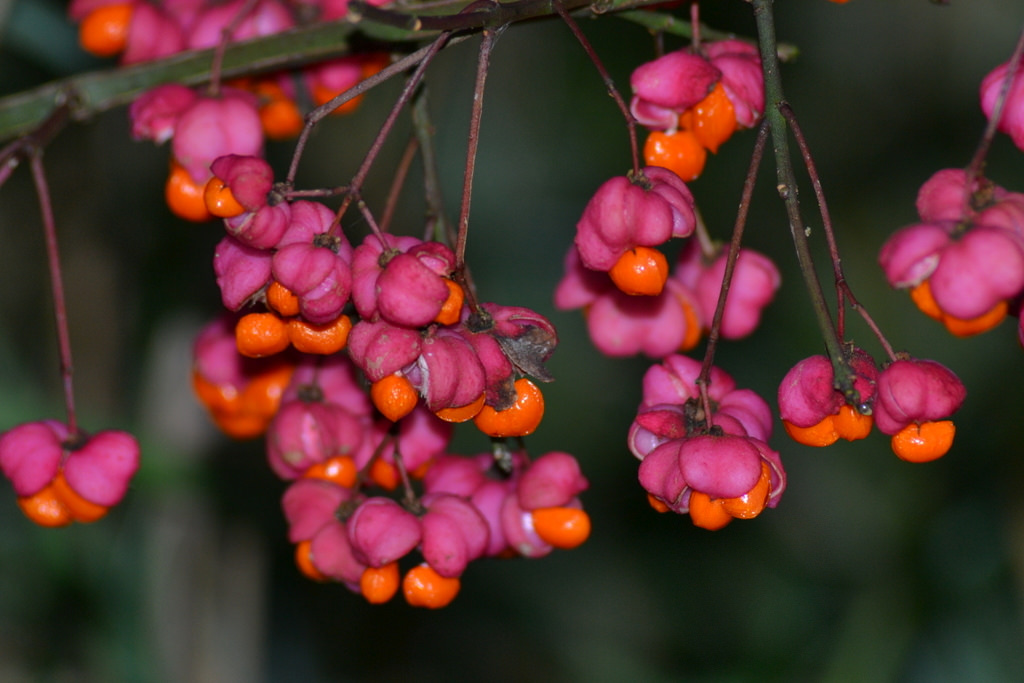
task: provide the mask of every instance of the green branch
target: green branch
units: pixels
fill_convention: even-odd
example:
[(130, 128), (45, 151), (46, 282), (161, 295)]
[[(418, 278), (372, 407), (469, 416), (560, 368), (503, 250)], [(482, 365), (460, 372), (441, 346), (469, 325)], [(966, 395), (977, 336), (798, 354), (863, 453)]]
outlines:
[(787, 122), (782, 110), (786, 103), (783, 91), (777, 53), (773, 9), (773, 0), (753, 0), (765, 83), (765, 117), (769, 124), (777, 170), (777, 189), (785, 205), (798, 262), (822, 338), (833, 366), (836, 386), (851, 405), (859, 404), (858, 393), (854, 387), (854, 376), (843, 350), (843, 341), (839, 337), (816, 272), (808, 241), (808, 232), (800, 211), (798, 189), (789, 148)]
[[(182, 53), (169, 58), (127, 67), (114, 68), (77, 75), (52, 82), (31, 90), (0, 98), (0, 141), (29, 132), (46, 119), (57, 106), (67, 103), (73, 120), (84, 120), (100, 112), (129, 103), (143, 92), (157, 85), (176, 82), (192, 86), (209, 81), (213, 49)], [(286, 32), (269, 37), (233, 45), (226, 51), (222, 71), (223, 77), (230, 78), (253, 73), (263, 73), (348, 54), (351, 48), (349, 42), (355, 27), (350, 22), (335, 22)]]
[[(418, 14), (381, 9), (353, 0), (346, 20), (308, 26), (230, 46), (223, 57), (222, 76), (228, 78), (266, 73), (351, 54), (360, 42), (379, 49), (409, 50), (402, 44), (418, 46), (434, 39), (442, 29), (471, 34), (509, 23), (557, 16), (550, 0), (518, 0), (490, 5), (471, 3), (443, 8), (445, 14)], [(43, 123), (59, 106), (67, 105), (72, 120), (85, 120), (101, 112), (130, 103), (143, 92), (158, 85), (174, 82), (192, 86), (209, 82), (213, 49), (184, 53), (168, 58), (136, 65), (80, 74), (52, 82), (31, 90), (0, 98), (0, 142), (28, 133)], [(562, 6), (571, 11), (579, 11), (594, 15), (618, 13), (625, 19), (653, 30), (689, 36), (690, 24), (669, 15), (653, 12), (623, 11), (657, 3), (661, 0), (601, 0), (593, 4), (588, 0), (563, 0)], [(708, 35), (720, 35), (706, 29)]]

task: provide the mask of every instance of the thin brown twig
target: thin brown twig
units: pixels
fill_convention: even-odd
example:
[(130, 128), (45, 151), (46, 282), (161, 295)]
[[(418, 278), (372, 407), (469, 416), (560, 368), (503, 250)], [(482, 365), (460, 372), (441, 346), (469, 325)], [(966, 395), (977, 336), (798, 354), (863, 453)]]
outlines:
[(620, 110), (626, 122), (629, 137), (634, 175), (638, 175), (640, 171), (639, 152), (635, 119), (615, 85), (613, 80), (592, 46), (578, 25), (563, 5), (561, 0), (552, 0), (552, 6), (577, 39), (597, 70), (608, 92)]
[[(419, 66), (425, 59), (432, 58), (439, 48), (437, 44), (443, 40), (443, 35), (430, 44), (396, 61), (358, 83), (323, 105), (306, 114), (304, 127), (297, 140), (290, 164), (288, 173), (284, 182), (289, 186), (293, 185), (301, 158), (310, 135), (317, 124), (336, 109), (351, 100), (414, 66)], [(448, 42), (453, 45), (465, 39), (457, 38)]]
[(212, 98), (218, 95), (221, 83), (221, 71), (225, 53), (228, 46), (233, 40), (234, 34), (241, 24), (255, 8), (258, 0), (246, 0), (229, 22), (222, 28), (220, 39), (215, 47), (210, 70), (210, 79), (207, 91)]
[[(399, 114), (411, 97), (433, 59), (449, 40), (449, 34), (445, 33), (432, 42), (422, 57), (416, 69), (407, 81), (402, 91), (381, 127), (358, 170), (349, 184), (350, 192), (343, 201), (336, 214), (334, 222), (331, 228), (332, 233), (339, 228), (341, 219), (353, 199), (358, 198), (361, 192), (362, 185), (372, 165), (376, 159)], [(387, 245), (383, 235), (379, 230), (373, 230), (383, 245)]]
[(385, 233), (389, 232), (390, 226), (403, 188), (413, 161), (419, 148), (419, 142), (415, 135), (411, 135), (395, 170), (393, 179), (386, 199), (383, 213), (380, 222), (380, 230)]
[(769, 129), (767, 121), (763, 121), (759, 127), (743, 188), (727, 256), (720, 293), (712, 320), (702, 366), (696, 382), (699, 389), (704, 410), (706, 427), (710, 428), (712, 411), (708, 390), (715, 354), (720, 336), (721, 325), (735, 267), (738, 257), (761, 161), (764, 155)]
[(421, 152), (426, 210), (426, 217), (424, 233), (426, 240), (432, 239), (452, 246), (455, 241), (455, 234), (445, 212), (442, 188), (434, 143), (434, 130), (429, 111), (429, 92), (426, 84), (421, 84), (413, 99), (411, 110), (414, 133), (418, 141)]
[(48, 268), (50, 276), (60, 360), (61, 374), (69, 434), (73, 439), (78, 435), (78, 431), (73, 388), (73, 372), (72, 355), (67, 318), (67, 307), (59, 254), (59, 249), (51, 198), (42, 162), (42, 148), (33, 148), (27, 153), (40, 207), (46, 245)]
[(479, 50), (478, 60), (467, 145), (467, 151), (459, 219), (457, 225), (457, 234), (454, 252), (456, 272), (464, 269), (466, 244), (468, 239), (469, 221), (473, 183), (482, 117), (485, 86), (488, 73), (490, 57), (497, 40), (505, 28), (501, 27), (495, 30), (485, 30)]
[(1007, 72), (1002, 84), (990, 118), (974, 155), (966, 168), (965, 197), (965, 206), (967, 211), (973, 211), (974, 207), (972, 199), (976, 181), (981, 176), (985, 160), (993, 142), (1012, 86), (1024, 56), (1024, 29), (1022, 29), (1007, 68)]
[(484, 30), (478, 57), (478, 63), (470, 121), (462, 196), (454, 250), (455, 262), (454, 279), (463, 290), (467, 305), (474, 315), (489, 319), (485, 311), (479, 307), (475, 290), (468, 278), (465, 257), (469, 228), (469, 220), (473, 182), (483, 109), (484, 94), (490, 59), (494, 46), (506, 27), (502, 26), (495, 30)]
[(808, 145), (790, 104), (783, 102), (779, 108), (791, 130), (798, 147), (814, 191), (820, 213), (832, 264), (837, 296), (837, 333), (840, 339), (845, 339), (845, 307), (847, 303), (859, 313), (876, 337), (891, 360), (895, 360), (895, 351), (870, 315), (854, 295), (845, 276), (831, 218), (821, 180)]

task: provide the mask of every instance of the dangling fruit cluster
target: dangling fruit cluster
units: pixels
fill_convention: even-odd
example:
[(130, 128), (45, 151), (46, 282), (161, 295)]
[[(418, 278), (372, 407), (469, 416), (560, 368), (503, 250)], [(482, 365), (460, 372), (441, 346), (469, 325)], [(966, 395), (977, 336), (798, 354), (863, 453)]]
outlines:
[[(591, 340), (601, 352), (614, 358), (642, 353), (654, 359), (694, 348), (713, 320), (724, 278), (727, 253), (715, 245), (706, 250), (695, 240), (690, 240), (679, 255), (674, 269), (669, 269), (666, 257), (655, 248), (673, 237), (691, 237), (697, 226), (693, 197), (684, 183), (668, 169), (648, 166), (635, 176), (619, 176), (604, 183), (589, 201), (577, 226), (575, 242), (565, 259), (565, 273), (555, 292), (555, 306), (564, 310), (583, 308)], [(758, 326), (763, 308), (772, 300), (780, 284), (780, 274), (770, 258), (744, 247), (738, 256), (720, 330), (723, 337), (734, 340), (749, 335)], [(656, 268), (633, 268), (640, 254), (661, 264)]]
[(967, 173), (961, 169), (945, 169), (933, 175), (920, 189), (917, 199), (917, 209), (922, 221), (895, 232), (882, 247), (879, 260), (892, 287), (910, 290), (913, 301), (924, 313), (940, 322), (955, 336), (968, 336), (987, 331), (1001, 323), (1024, 289), (1024, 194), (1008, 191), (984, 179), (976, 179), (968, 189)]
[(575, 548), (589, 536), (590, 523), (576, 496), (588, 486), (573, 456), (558, 452), (548, 453), (531, 462), (521, 454), (513, 454), (507, 469), (497, 466), (491, 453), (469, 458), (442, 453), (444, 444), (417, 475), (423, 491), (414, 504), (401, 503), (376, 491), (347, 456), (337, 456), (312, 466), (303, 476), (296, 478), (284, 496), (283, 504), (299, 567), (313, 580), (336, 580), (373, 603), (387, 602), (401, 589), (409, 605), (433, 608), (447, 606), (460, 590), (460, 578), (469, 563), (482, 557), (541, 557), (555, 548)]
[[(879, 260), (889, 282), (893, 287), (910, 290), (911, 297), (922, 312), (941, 323), (955, 336), (971, 336), (997, 327), (1008, 314), (1020, 315), (1021, 297), (1024, 292), (1024, 193), (1008, 191), (982, 175), (978, 169), (944, 169), (937, 172), (920, 188), (915, 205), (922, 222), (902, 228), (892, 235), (881, 250)], [(980, 87), (981, 109), (997, 130), (1006, 133), (1020, 150), (1024, 149), (1024, 64), (1018, 62), (1010, 80), (1012, 63), (1006, 61), (984, 77)], [(1018, 335), (1024, 345), (1024, 324), (1018, 324)], [(1000, 119), (992, 121), (998, 109)]]
[(775, 507), (785, 489), (786, 477), (779, 455), (767, 445), (771, 435), (772, 415), (767, 403), (749, 389), (738, 389), (730, 376), (717, 368), (713, 368), (705, 399), (697, 382), (702, 364), (685, 356), (672, 355), (648, 370), (643, 379), (643, 395), (637, 415), (630, 429), (628, 442), (630, 450), (641, 462), (638, 476), (652, 507), (661, 512), (671, 511), (689, 515), (696, 526), (712, 530), (722, 528), (734, 518), (748, 519), (758, 516), (766, 507)]
[[(371, 232), (353, 249), (332, 211), (316, 200), (276, 200), (272, 170), (262, 158), (229, 155), (214, 160), (203, 198), (210, 212), (221, 217), (227, 234), (216, 247), (213, 264), (226, 314), (209, 324), (196, 339), (193, 377), (198, 396), (227, 434), (243, 438), (265, 435), (268, 464), (278, 476), (291, 483), (283, 503), (299, 568), (314, 580), (337, 580), (375, 603), (387, 601), (401, 588), (409, 604), (440, 608), (456, 596), (462, 572), (472, 560), (487, 556), (539, 556), (584, 542), (591, 524), (577, 497), (587, 486), (574, 457), (556, 452), (531, 460), (522, 447), (510, 448), (506, 439), (524, 437), (539, 428), (544, 412), (543, 394), (533, 379), (550, 381), (544, 364), (558, 343), (555, 329), (546, 318), (529, 309), (467, 300), (452, 250), (442, 242)], [(455, 423), (470, 421), (494, 442), (495, 453), (467, 458), (447, 452)]]
[(755, 126), (764, 111), (764, 87), (760, 59), (755, 45), (738, 40), (725, 40), (695, 45), (668, 53), (635, 69), (630, 80), (633, 93), (630, 110), (637, 121), (651, 130), (642, 152), (648, 165), (668, 168), (688, 183), (701, 175), (709, 152), (714, 153), (736, 130)]
[(87, 435), (72, 430), (65, 424), (52, 419), (22, 424), (0, 434), (0, 470), (11, 482), (18, 497), (18, 505), (29, 519), (43, 527), (62, 527), (74, 522), (89, 523), (104, 517), (110, 508), (122, 500), (139, 465), (139, 444), (128, 432), (110, 430)]
[(966, 396), (966, 389), (953, 372), (935, 361), (915, 359), (903, 355), (879, 370), (870, 355), (860, 349), (851, 348), (844, 359), (853, 375), (853, 395), (847, 396), (838, 389), (831, 360), (824, 356), (813, 356), (798, 363), (784, 378), (779, 389), (779, 408), (787, 433), (797, 442), (811, 446), (828, 446), (840, 439), (853, 440), (866, 438), (874, 425), (890, 438), (892, 448), (897, 457), (910, 462), (925, 462), (944, 456), (952, 446), (955, 429), (949, 417), (958, 410)]

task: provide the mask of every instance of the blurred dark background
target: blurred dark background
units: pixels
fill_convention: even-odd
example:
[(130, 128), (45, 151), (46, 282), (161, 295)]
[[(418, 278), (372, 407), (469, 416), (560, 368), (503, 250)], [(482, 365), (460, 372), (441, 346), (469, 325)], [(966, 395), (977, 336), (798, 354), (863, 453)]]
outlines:
[[(130, 141), (124, 109), (66, 129), (46, 151), (68, 292), (80, 419), (85, 428), (131, 428), (144, 444), (144, 463), (126, 500), (102, 522), (56, 530), (37, 529), (21, 515), (9, 486), (0, 486), (0, 681), (803, 681), (1013, 681), (1024, 671), (1024, 447), (1021, 443), (1024, 368), (1014, 318), (980, 338), (953, 339), (885, 284), (875, 256), (888, 233), (913, 220), (916, 190), (936, 169), (967, 165), (984, 128), (976, 91), (983, 75), (1008, 58), (1024, 20), (1024, 4), (1007, 0), (955, 0), (943, 7), (924, 0), (801, 0), (776, 4), (779, 38), (799, 46), (799, 59), (783, 67), (786, 90), (819, 164), (850, 283), (896, 347), (953, 367), (969, 388), (953, 451), (935, 464), (911, 465), (897, 460), (882, 435), (817, 451), (774, 437), (789, 474), (789, 488), (777, 509), (713, 534), (693, 527), (686, 517), (655, 514), (647, 505), (624, 441), (649, 360), (606, 360), (590, 347), (580, 314), (554, 312), (550, 298), (579, 213), (598, 184), (629, 167), (626, 131), (596, 72), (564, 26), (552, 21), (514, 27), (499, 41), (488, 82), (468, 256), (483, 299), (534, 307), (558, 324), (562, 343), (549, 364), (558, 381), (546, 388), (548, 416), (527, 445), (534, 454), (557, 448), (577, 454), (592, 485), (583, 498), (595, 528), (586, 545), (537, 560), (477, 561), (464, 575), (461, 595), (438, 612), (411, 609), (400, 599), (376, 608), (339, 586), (313, 584), (296, 572), (279, 507), (284, 486), (267, 469), (260, 442), (234, 443), (216, 433), (191, 398), (188, 379), (191, 336), (220, 306), (209, 262), (221, 228), (183, 224), (161, 205), (168, 150)], [(63, 413), (38, 204), (24, 168), (0, 190), (0, 428)], [(774, 405), (778, 380), (797, 360), (822, 350), (798, 274), (770, 160), (753, 204), (748, 245), (773, 256), (784, 273), (783, 287), (754, 336), (721, 347), (717, 364)], [(0, 95), (103, 64), (79, 54), (61, 2), (0, 0)], [(429, 79), (449, 213), (457, 215), (476, 41), (442, 53)], [(324, 123), (302, 163), (301, 185), (339, 185), (350, 178), (399, 89), (390, 83), (369, 95), (356, 114)], [(691, 188), (714, 236), (728, 238), (754, 134), (746, 131), (730, 139)], [(653, 40), (643, 29), (612, 17), (581, 23), (622, 89), (632, 68), (653, 56)], [(989, 156), (988, 175), (1009, 190), (1024, 190), (1024, 157), (1001, 135)], [(748, 37), (755, 31), (747, 2), (704, 2), (707, 23)], [(368, 181), (369, 205), (380, 207), (409, 126), (403, 121)], [(422, 227), (414, 173), (395, 228), (417, 234)], [(486, 440), (465, 426), (454, 447), (465, 454), (487, 449)], [(882, 350), (855, 319), (850, 336), (879, 357)], [(283, 169), (291, 145), (272, 144), (267, 155)], [(813, 228), (821, 227), (805, 185), (804, 214)], [(820, 229), (813, 244), (824, 258)]]

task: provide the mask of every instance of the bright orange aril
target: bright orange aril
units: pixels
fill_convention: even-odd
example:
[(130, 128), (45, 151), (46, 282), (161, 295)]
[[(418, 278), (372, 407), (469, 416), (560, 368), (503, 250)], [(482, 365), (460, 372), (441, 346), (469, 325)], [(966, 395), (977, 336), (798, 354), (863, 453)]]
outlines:
[(647, 246), (637, 246), (624, 252), (609, 271), (609, 276), (617, 287), (625, 293), (634, 296), (656, 296), (661, 293), (668, 278), (669, 270), (667, 259), (661, 251)]
[(170, 173), (165, 186), (165, 199), (168, 206), (174, 214), (184, 219), (194, 222), (203, 222), (211, 220), (213, 216), (207, 210), (204, 197), (205, 185), (197, 183), (183, 166), (172, 160)]
[(52, 528), (66, 526), (73, 521), (72, 515), (54, 490), (53, 485), (51, 483), (31, 496), (19, 497), (16, 502), (25, 515), (35, 523), (40, 526)]
[(832, 417), (833, 426), (838, 437), (850, 441), (866, 438), (870, 433), (873, 426), (873, 416), (862, 414), (855, 408), (847, 404), (843, 404), (836, 415)]
[(282, 352), (290, 345), (287, 324), (277, 314), (270, 312), (245, 314), (236, 324), (235, 333), (237, 349), (241, 355), (252, 358), (261, 358)]
[(238, 201), (223, 180), (215, 176), (209, 179), (204, 188), (204, 202), (206, 209), (211, 215), (221, 218), (231, 218), (242, 214), (247, 211)]
[(397, 560), (378, 568), (369, 567), (364, 570), (360, 579), (360, 591), (366, 600), (372, 604), (382, 604), (388, 602), (396, 593), (401, 583), (401, 579)]
[(702, 172), (706, 162), (707, 152), (691, 130), (681, 129), (673, 133), (654, 131), (649, 134), (644, 146), (643, 155), (647, 165), (667, 168), (675, 173), (685, 182), (696, 180)]
[(78, 522), (85, 523), (97, 521), (106, 515), (109, 508), (85, 499), (66, 482), (63, 472), (59, 472), (51, 484), (56, 496), (64, 505), (73, 519)]
[(358, 473), (354, 460), (349, 456), (334, 456), (324, 461), (310, 466), (302, 476), (329, 481), (345, 488), (350, 488), (355, 485)]
[(767, 506), (771, 492), (771, 469), (767, 462), (762, 461), (760, 476), (755, 486), (747, 493), (740, 497), (720, 499), (723, 510), (733, 518), (742, 519), (751, 519), (759, 515)]
[(131, 3), (105, 5), (94, 9), (85, 16), (79, 26), (79, 43), (84, 50), (98, 57), (112, 57), (122, 52), (127, 44), (134, 8)]
[(403, 580), (403, 592), (408, 603), (413, 606), (430, 608), (434, 609), (446, 606), (457, 596), (460, 588), (460, 580), (456, 577), (443, 577), (427, 564), (421, 564), (409, 570)]
[(516, 399), (512, 406), (499, 412), (489, 405), (484, 405), (473, 421), (483, 433), (496, 438), (505, 437), (525, 436), (533, 432), (540, 425), (544, 412), (544, 398), (539, 388), (527, 378), (519, 378), (514, 384)]
[(465, 296), (461, 286), (453, 280), (449, 278), (444, 278), (444, 282), (448, 288), (449, 294), (440, 311), (434, 319), (434, 322), (444, 325), (454, 325), (459, 321)]
[(733, 517), (725, 510), (721, 499), (713, 499), (703, 492), (692, 491), (689, 500), (689, 514), (694, 525), (709, 530), (717, 530), (722, 528), (732, 521)]
[(943, 420), (909, 424), (891, 437), (891, 445), (894, 452), (900, 459), (910, 462), (919, 463), (932, 461), (946, 454), (951, 447), (955, 433), (954, 423), (950, 420)]
[(950, 333), (959, 337), (967, 337), (985, 332), (999, 325), (1008, 315), (1009, 307), (1007, 300), (1002, 300), (986, 313), (971, 319), (961, 319), (946, 315), (942, 317), (942, 322)]
[(268, 306), (282, 316), (286, 317), (290, 317), (298, 315), (300, 311), (300, 305), (299, 298), (290, 290), (275, 280), (269, 284), (265, 292), (266, 302)]
[(295, 562), (300, 571), (307, 577), (318, 582), (325, 582), (327, 578), (315, 565), (311, 549), (311, 540), (303, 540), (296, 545), (295, 552)]
[(588, 514), (583, 510), (575, 508), (561, 507), (538, 508), (531, 512), (533, 528), (539, 537), (547, 543), (557, 548), (564, 549), (572, 549), (586, 541), (590, 534), (591, 528), (591, 522)]
[(472, 419), (481, 411), (485, 404), (485, 394), (482, 393), (474, 402), (463, 406), (453, 407), (441, 409), (434, 413), (437, 417), (447, 422), (456, 423), (460, 423), (468, 421)]
[(816, 447), (824, 447), (835, 443), (839, 437), (834, 424), (833, 416), (829, 415), (824, 418), (818, 423), (809, 427), (800, 427), (783, 420), (784, 429), (793, 440), (804, 445)]
[(351, 320), (345, 315), (341, 315), (333, 321), (321, 325), (313, 324), (297, 318), (289, 320), (286, 324), (289, 341), (296, 350), (305, 353), (324, 355), (335, 354), (346, 347), (348, 335), (352, 327)]
[(271, 99), (259, 108), (259, 115), (262, 127), (267, 137), (273, 140), (286, 140), (296, 137), (303, 129), (305, 125), (304, 117), (295, 102), (285, 97)]
[(419, 398), (418, 392), (405, 375), (390, 374), (372, 383), (370, 389), (370, 398), (382, 415), (393, 422), (397, 422), (411, 412), (417, 405)]
[(385, 490), (392, 491), (396, 489), (400, 482), (400, 474), (397, 467), (393, 464), (378, 457), (373, 462), (370, 467), (369, 474), (369, 478), (376, 484)]
[(713, 153), (735, 132), (738, 127), (734, 108), (726, 93), (720, 80), (708, 95), (703, 100), (693, 107), (693, 113), (691, 126), (694, 135), (701, 145)]

